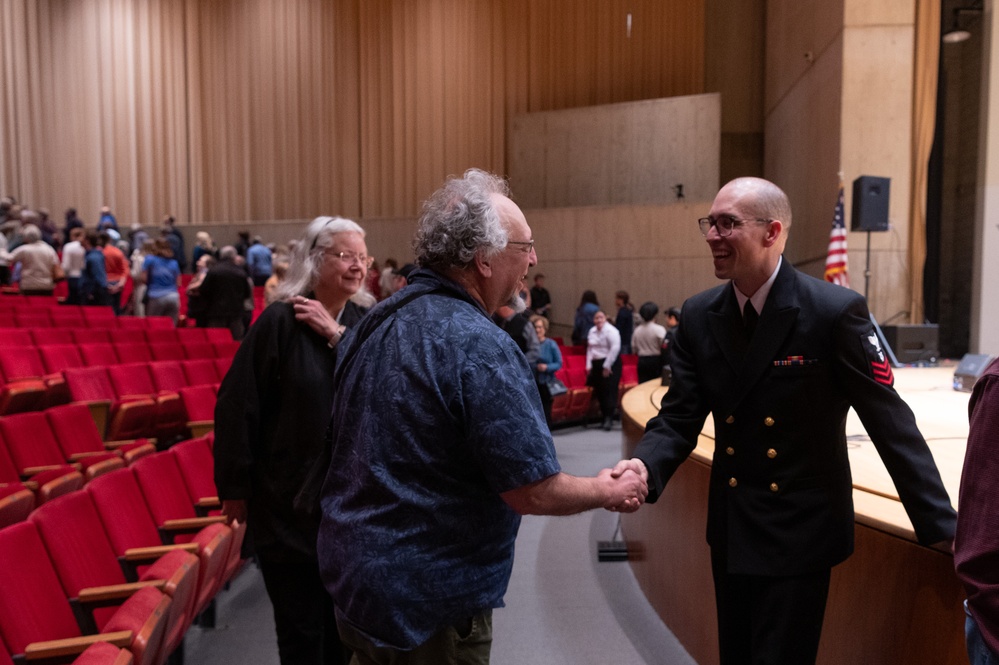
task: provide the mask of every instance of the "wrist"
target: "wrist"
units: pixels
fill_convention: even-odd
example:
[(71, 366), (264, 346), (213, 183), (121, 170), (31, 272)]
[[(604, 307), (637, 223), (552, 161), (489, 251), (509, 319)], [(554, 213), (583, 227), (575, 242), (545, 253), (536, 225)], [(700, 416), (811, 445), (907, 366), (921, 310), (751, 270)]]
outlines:
[(346, 328), (342, 326), (338, 325), (333, 329), (332, 335), (328, 339), (328, 347), (332, 349), (335, 348), (342, 338), (344, 331), (345, 333)]

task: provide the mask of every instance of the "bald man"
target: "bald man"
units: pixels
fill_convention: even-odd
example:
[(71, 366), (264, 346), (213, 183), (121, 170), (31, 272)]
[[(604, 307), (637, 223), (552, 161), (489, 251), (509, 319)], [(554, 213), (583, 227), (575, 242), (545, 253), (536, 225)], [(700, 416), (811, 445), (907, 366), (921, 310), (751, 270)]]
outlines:
[(672, 349), (672, 380), (658, 416), (651, 420), (633, 458), (619, 463), (614, 472), (632, 469), (648, 480), (650, 503), (659, 497), (672, 474), (693, 450), (708, 413), (713, 413), (716, 438), (709, 490), (707, 528), (718, 613), (721, 664), (808, 664), (816, 659), (831, 570), (853, 552), (854, 522), (850, 468), (845, 435), (847, 409), (855, 408), (891, 476), (921, 544), (938, 544), (953, 540), (955, 514), (932, 457), (909, 409), (894, 390), (892, 371), (879, 344), (864, 298), (855, 292), (799, 273), (782, 255), (792, 221), (787, 195), (771, 182), (756, 178), (740, 178), (725, 185), (717, 194), (708, 216), (697, 221), (712, 254), (715, 275), (726, 282), (687, 300)]

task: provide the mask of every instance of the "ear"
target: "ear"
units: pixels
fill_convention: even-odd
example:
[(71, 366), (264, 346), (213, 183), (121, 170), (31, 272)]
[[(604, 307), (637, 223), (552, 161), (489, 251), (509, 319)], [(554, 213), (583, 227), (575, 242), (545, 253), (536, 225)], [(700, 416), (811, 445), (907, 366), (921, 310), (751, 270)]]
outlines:
[(480, 276), (487, 278), (491, 276), (492, 272), (491, 263), (491, 259), (484, 256), (482, 252), (476, 252), (474, 262), (476, 270)]
[(777, 243), (783, 234), (783, 223), (779, 220), (771, 220), (768, 225), (764, 239), (764, 244), (766, 247), (770, 247)]

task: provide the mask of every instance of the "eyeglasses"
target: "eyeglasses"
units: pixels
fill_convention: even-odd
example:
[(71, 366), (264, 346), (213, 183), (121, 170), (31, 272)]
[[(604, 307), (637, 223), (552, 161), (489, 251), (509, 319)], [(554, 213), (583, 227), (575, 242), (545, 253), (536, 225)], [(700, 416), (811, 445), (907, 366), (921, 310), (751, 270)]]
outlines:
[(508, 241), (507, 244), (510, 245), (522, 245), (526, 246), (525, 253), (530, 253), (534, 248), (535, 241), (533, 239), (528, 241)]
[(349, 251), (347, 252), (330, 252), (330, 255), (349, 265), (353, 265), (355, 262), (357, 263), (366, 269), (370, 268), (374, 260), (374, 257)]
[(698, 219), (698, 225), (702, 235), (707, 236), (712, 226), (715, 227), (720, 237), (727, 237), (731, 235), (735, 227), (750, 221), (763, 222), (770, 222), (770, 219), (752, 218), (739, 219), (728, 215), (721, 215), (717, 219), (710, 217), (711, 216)]

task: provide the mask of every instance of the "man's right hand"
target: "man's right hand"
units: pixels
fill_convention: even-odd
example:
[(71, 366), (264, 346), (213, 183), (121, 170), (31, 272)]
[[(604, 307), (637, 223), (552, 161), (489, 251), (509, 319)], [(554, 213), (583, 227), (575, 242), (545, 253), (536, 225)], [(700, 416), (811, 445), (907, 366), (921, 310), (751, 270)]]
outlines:
[(247, 515), (247, 505), (245, 500), (223, 500), (221, 510), (227, 519), (227, 523), (231, 524), (234, 522), (245, 523)]
[(637, 457), (619, 461), (612, 470), (612, 476), (616, 478), (619, 477), (629, 470), (633, 471), (637, 474), (647, 483), (648, 479), (648, 470), (643, 461)]
[(604, 504), (605, 509), (617, 512), (634, 512), (643, 504), (648, 492), (648, 488), (644, 479), (638, 474), (629, 470), (615, 476), (612, 469), (604, 469), (598, 474), (597, 478), (607, 483), (608, 497)]

